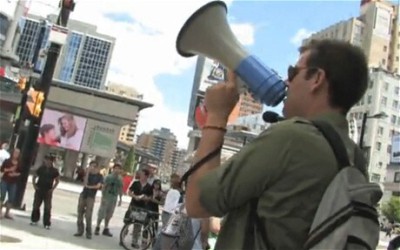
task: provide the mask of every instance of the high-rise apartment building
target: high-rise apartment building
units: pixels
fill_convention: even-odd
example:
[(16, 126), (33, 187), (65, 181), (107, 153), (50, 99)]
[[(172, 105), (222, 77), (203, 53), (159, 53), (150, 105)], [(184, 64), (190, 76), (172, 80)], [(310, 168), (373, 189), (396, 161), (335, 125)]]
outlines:
[[(389, 72), (379, 68), (371, 68), (370, 73), (369, 86), (363, 98), (350, 111), (348, 115), (348, 120), (357, 120), (357, 131), (361, 130), (363, 113), (367, 112), (369, 117), (367, 120), (364, 132), (364, 148), (368, 152), (369, 158), (369, 172), (371, 181), (379, 182), (383, 182), (385, 177), (387, 164), (388, 166), (390, 162), (391, 146), (393, 135), (400, 134), (400, 76)], [(374, 115), (384, 113), (386, 117), (381, 117), (373, 118)]]
[[(133, 87), (131, 87), (121, 84), (113, 82), (108, 82), (106, 88), (107, 91), (115, 94), (121, 96), (129, 97), (130, 98), (143, 100), (143, 95), (138, 93)], [(139, 118), (139, 112), (137, 112), (134, 122), (130, 124), (123, 126), (122, 126), (119, 137), (119, 141), (123, 142), (127, 144), (133, 145), (135, 141), (135, 136), (138, 122)]]
[(400, 74), (399, 58), (400, 54), (400, 38), (399, 6), (390, 1), (369, 0), (371, 1), (362, 1), (360, 8), (360, 16), (341, 21), (313, 34), (308, 38), (303, 41), (303, 44), (308, 42), (312, 39), (335, 39), (347, 41), (362, 48), (368, 59), (369, 67), (379, 67), (394, 73)]
[[(115, 38), (97, 32), (97, 27), (94, 25), (74, 20), (69, 20), (68, 25), (69, 31), (66, 44), (63, 45), (55, 71), (54, 78), (70, 83), (96, 89), (104, 89), (106, 78), (115, 42)], [(29, 14), (27, 18), (23, 18), (24, 26), (17, 49), (17, 53), (21, 62), (31, 61), (33, 56), (35, 47), (41, 33), (41, 27), (44, 27), (43, 32), (43, 39), (41, 43), (41, 56), (45, 55), (45, 52), (49, 45), (48, 39), (50, 28), (56, 17), (55, 15), (50, 15), (45, 19), (39, 16)], [(43, 57), (38, 64), (38, 68), (43, 68), (45, 59)]]
[[(400, 49), (399, 6), (393, 2), (381, 0), (363, 0), (360, 6), (360, 16), (345, 21), (341, 21), (322, 30), (315, 33), (303, 41), (303, 44), (307, 43), (312, 39), (336, 39), (349, 42), (362, 48), (367, 57), (370, 70), (370, 78), (369, 87), (361, 101), (351, 109), (348, 115), (349, 127), (349, 134), (356, 142), (360, 141), (363, 114), (367, 113), (369, 118), (367, 119), (363, 145), (364, 150), (368, 153), (368, 167), (371, 181), (378, 182), (384, 182), (386, 173), (386, 169), (390, 160), (391, 137), (396, 133), (400, 133), (400, 96), (399, 92), (400, 84), (400, 68), (399, 63)], [(381, 114), (378, 118), (373, 118), (376, 114)], [(382, 117), (382, 114), (386, 114), (386, 118)]]
[(261, 102), (256, 101), (251, 94), (247, 91), (241, 94), (238, 102), (232, 111), (229, 117), (228, 122), (230, 124), (235, 123), (235, 122), (238, 118), (256, 114), (260, 114), (263, 110), (263, 106)]
[(165, 128), (155, 129), (148, 133), (142, 133), (138, 138), (137, 142), (137, 146), (143, 149), (147, 150), (161, 160), (161, 166), (171, 169), (172, 168), (172, 164), (174, 153), (177, 147), (177, 139), (175, 135), (169, 129)]
[(181, 173), (180, 168), (183, 168), (184, 166), (184, 162), (187, 152), (185, 149), (175, 149), (173, 153), (171, 164), (171, 167), (172, 173)]

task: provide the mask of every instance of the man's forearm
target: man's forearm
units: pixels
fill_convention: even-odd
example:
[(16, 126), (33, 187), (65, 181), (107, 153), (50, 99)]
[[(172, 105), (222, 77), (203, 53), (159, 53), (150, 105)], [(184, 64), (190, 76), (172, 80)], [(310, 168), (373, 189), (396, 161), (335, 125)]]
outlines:
[[(199, 182), (201, 178), (209, 172), (214, 169), (220, 165), (220, 153), (213, 158), (206, 162), (191, 175), (188, 180), (187, 193), (187, 200), (186, 205), (189, 215), (195, 217), (207, 217), (211, 215), (201, 206), (200, 201), (200, 197)], [(195, 155), (194, 164), (222, 145), (224, 140), (224, 131), (216, 129), (203, 129), (201, 138), (200, 143)], [(225, 127), (227, 123), (225, 119), (213, 118), (208, 119), (206, 124), (212, 126), (221, 127)]]
[(56, 179), (53, 185), (52, 189), (55, 190), (59, 183), (59, 182), (58, 178), (57, 181)]

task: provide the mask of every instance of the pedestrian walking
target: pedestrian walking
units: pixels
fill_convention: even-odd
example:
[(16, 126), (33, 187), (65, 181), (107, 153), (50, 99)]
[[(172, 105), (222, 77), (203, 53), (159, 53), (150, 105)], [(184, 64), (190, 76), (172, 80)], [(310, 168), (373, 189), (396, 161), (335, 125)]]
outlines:
[(43, 165), (38, 168), (35, 173), (32, 180), (33, 186), (35, 190), (32, 213), (31, 214), (31, 225), (37, 225), (37, 223), (40, 219), (40, 208), (42, 203), (44, 203), (43, 220), (43, 225), (46, 229), (50, 229), (51, 223), (51, 216), (52, 200), (53, 192), (57, 186), (59, 182), (59, 171), (55, 168), (53, 164), (54, 160), (54, 156), (47, 155), (44, 159)]
[(113, 215), (115, 208), (117, 204), (118, 196), (119, 198), (119, 206), (121, 205), (122, 201), (123, 185), (121, 176), (122, 170), (122, 166), (118, 163), (113, 166), (113, 172), (106, 177), (104, 183), (102, 191), (102, 195), (101, 204), (98, 211), (97, 225), (95, 229), (95, 235), (99, 235), (101, 223), (104, 218), (105, 225), (102, 234), (106, 236), (113, 237), (109, 229), (109, 222)]
[[(6, 205), (6, 210), (4, 218), (9, 219), (13, 219), (10, 214), (11, 207), (12, 207), (15, 201), (16, 189), (16, 184), (19, 178), (20, 174), (19, 159), (20, 153), (20, 149), (14, 149), (10, 158), (6, 159), (2, 164), (0, 170), (1, 176), (2, 174), (0, 186), (1, 193), (0, 198), (0, 219), (3, 218), (2, 212), (2, 208)], [(8, 195), (6, 203), (5, 201), (6, 195)]]
[(103, 180), (103, 176), (99, 172), (100, 170), (97, 162), (93, 161), (89, 164), (89, 168), (84, 178), (84, 187), (79, 197), (78, 207), (77, 210), (78, 210), (77, 227), (78, 231), (73, 235), (80, 238), (84, 233), (84, 223), (83, 219), (85, 216), (86, 224), (86, 238), (91, 240), (92, 236), (92, 216), (95, 199), (97, 191), (102, 187)]

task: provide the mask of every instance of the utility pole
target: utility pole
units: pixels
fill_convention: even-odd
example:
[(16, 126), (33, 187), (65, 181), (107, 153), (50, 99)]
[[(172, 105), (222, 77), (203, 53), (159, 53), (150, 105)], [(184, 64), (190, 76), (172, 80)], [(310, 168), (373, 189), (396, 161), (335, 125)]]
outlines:
[[(47, 53), (47, 59), (41, 76), (37, 83), (33, 87), (35, 91), (38, 91), (43, 98), (40, 98), (40, 102), (36, 104), (39, 106), (37, 108), (35, 104), (35, 110), (34, 114), (27, 114), (29, 122), (21, 152), (20, 165), (21, 174), (17, 186), (17, 192), (14, 207), (25, 210), (25, 203), (23, 206), (22, 203), (31, 166), (35, 157), (37, 145), (36, 140), (38, 135), (40, 123), (47, 100), (59, 54), (62, 46), (62, 44), (51, 41), (51, 43)], [(60, 12), (55, 24), (66, 28), (70, 13), (74, 10), (75, 4), (73, 0), (60, 0)], [(26, 104), (22, 107), (25, 108)]]

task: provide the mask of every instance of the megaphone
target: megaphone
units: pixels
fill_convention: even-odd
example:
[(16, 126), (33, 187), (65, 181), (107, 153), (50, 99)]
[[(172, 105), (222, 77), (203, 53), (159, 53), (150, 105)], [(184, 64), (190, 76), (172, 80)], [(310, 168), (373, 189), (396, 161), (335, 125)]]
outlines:
[(254, 56), (249, 54), (235, 37), (228, 24), (226, 16), (227, 14), (227, 5), (222, 1), (213, 1), (203, 6), (199, 9), (185, 22), (178, 35), (176, 43), (176, 47), (179, 54), (184, 57), (191, 57), (197, 55), (201, 55), (218, 61), (228, 68), (234, 71), (246, 84), (248, 88), (257, 99), (269, 106), (276, 106), (283, 100), (286, 94), (286, 85), (275, 71), (265, 66)]

